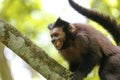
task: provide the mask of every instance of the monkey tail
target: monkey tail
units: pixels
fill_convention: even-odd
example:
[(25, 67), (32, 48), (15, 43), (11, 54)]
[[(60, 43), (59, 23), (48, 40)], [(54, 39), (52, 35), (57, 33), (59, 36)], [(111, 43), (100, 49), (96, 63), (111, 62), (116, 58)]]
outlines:
[(103, 26), (103, 28), (105, 28), (110, 34), (111, 32), (111, 34), (115, 40), (118, 46), (119, 45), (120, 47), (120, 25), (118, 25), (116, 21), (113, 19), (112, 19), (108, 16), (104, 15), (101, 13), (99, 13), (95, 11), (87, 9), (79, 5), (72, 0), (69, 0), (70, 5), (79, 13), (80, 13), (85, 16), (95, 21), (96, 22), (100, 23), (99, 24)]

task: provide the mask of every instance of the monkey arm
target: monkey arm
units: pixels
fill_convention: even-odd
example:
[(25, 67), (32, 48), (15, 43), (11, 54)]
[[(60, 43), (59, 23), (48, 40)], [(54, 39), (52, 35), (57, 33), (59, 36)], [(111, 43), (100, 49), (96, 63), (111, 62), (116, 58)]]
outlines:
[(92, 69), (93, 69), (96, 64), (99, 64), (101, 57), (102, 57), (100, 51), (99, 50), (99, 46), (95, 45), (96, 43), (92, 40), (94, 39), (88, 38), (91, 36), (84, 31), (82, 32), (81, 30), (77, 36), (77, 37), (79, 41), (80, 42), (76, 44), (78, 44), (83, 47), (84, 47), (84, 50), (86, 51), (78, 53), (80, 54), (80, 55), (79, 59), (73, 61), (69, 63), (70, 69), (73, 73), (71, 76), (71, 79), (74, 80), (83, 80), (88, 74), (89, 73), (90, 73)]
[[(70, 68), (72, 70), (74, 70), (72, 75), (71, 78), (73, 80), (83, 80), (88, 74), (89, 73), (90, 73), (92, 69), (93, 69), (95, 65), (99, 63), (99, 60), (97, 62), (96, 58), (98, 58), (99, 59), (99, 56), (98, 56), (94, 53), (91, 51), (90, 52), (85, 54), (84, 56), (83, 54), (83, 60), (80, 62), (75, 62), (77, 63), (73, 62), (73, 64), (71, 61)], [(98, 57), (96, 57), (96, 56), (97, 56)]]

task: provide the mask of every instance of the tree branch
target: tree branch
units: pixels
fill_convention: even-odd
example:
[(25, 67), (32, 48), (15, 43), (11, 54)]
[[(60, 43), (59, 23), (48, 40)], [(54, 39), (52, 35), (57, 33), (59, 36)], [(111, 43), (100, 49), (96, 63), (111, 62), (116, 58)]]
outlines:
[(32, 42), (30, 39), (23, 35), (16, 29), (12, 26), (13, 25), (8, 24), (2, 20), (0, 20), (0, 41), (9, 48), (13, 51), (25, 61), (33, 68), (45, 77), (46, 79), (51, 80), (68, 80), (68, 76), (70, 75), (70, 72), (59, 64), (54, 60), (47, 55), (44, 51), (33, 43)]

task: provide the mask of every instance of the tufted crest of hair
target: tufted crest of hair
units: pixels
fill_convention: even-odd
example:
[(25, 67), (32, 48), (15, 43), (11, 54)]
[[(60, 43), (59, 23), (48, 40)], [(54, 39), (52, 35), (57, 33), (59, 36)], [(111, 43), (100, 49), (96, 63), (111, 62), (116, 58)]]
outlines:
[(55, 23), (50, 24), (48, 27), (50, 30), (56, 27), (62, 27), (64, 29), (68, 29), (69, 23), (65, 21), (60, 18), (58, 18), (55, 22)]

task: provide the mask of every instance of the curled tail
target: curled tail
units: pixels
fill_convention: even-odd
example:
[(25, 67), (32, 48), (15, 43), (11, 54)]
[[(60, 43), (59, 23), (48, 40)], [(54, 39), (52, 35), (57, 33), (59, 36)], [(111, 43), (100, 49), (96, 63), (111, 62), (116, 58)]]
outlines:
[(69, 0), (70, 5), (78, 12), (87, 17), (93, 20), (103, 26), (103, 28), (105, 28), (110, 34), (111, 32), (111, 34), (115, 40), (118, 46), (119, 44), (120, 46), (120, 25), (117, 25), (117, 22), (113, 19), (112, 19), (108, 16), (104, 15), (101, 13), (99, 13), (95, 11), (87, 9), (79, 5), (72, 0)]

